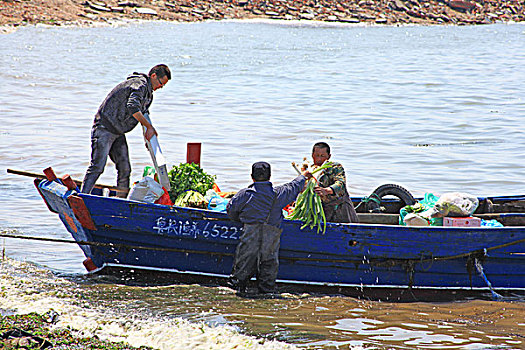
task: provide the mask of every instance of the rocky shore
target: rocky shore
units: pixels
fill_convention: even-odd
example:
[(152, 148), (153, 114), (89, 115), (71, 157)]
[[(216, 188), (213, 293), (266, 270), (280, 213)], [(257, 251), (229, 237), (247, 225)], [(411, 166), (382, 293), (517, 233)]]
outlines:
[(63, 25), (67, 24), (86, 25), (123, 20), (161, 20), (186, 22), (209, 20), (263, 18), (287, 20), (309, 20), (335, 22), (396, 25), (415, 24), (431, 25), (442, 24), (462, 25), (487, 24), (498, 22), (525, 22), (525, 1), (511, 0), (475, 0), (467, 1), (445, 0), (214, 0), (172, 0), (168, 1), (152, 0), (0, 0), (0, 26), (13, 28), (21, 25), (42, 23), (52, 25)]

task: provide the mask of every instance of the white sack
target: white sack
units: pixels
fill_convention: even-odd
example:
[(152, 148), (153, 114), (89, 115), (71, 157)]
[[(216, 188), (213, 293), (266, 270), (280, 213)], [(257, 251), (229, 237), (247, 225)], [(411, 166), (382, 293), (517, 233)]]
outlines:
[(164, 191), (161, 185), (152, 178), (147, 176), (134, 184), (128, 195), (128, 199), (138, 201), (152, 203), (154, 202), (164, 194)]
[(454, 217), (467, 217), (472, 215), (479, 205), (479, 201), (477, 197), (471, 195), (466, 193), (456, 192), (452, 192), (443, 194), (436, 203), (434, 208), (434, 212), (440, 214), (432, 216), (434, 217), (439, 216), (443, 217), (447, 216)]

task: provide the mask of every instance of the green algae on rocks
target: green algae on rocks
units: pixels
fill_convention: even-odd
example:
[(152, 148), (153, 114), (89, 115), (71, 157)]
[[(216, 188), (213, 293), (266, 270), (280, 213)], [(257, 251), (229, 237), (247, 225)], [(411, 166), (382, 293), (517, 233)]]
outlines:
[(71, 328), (53, 328), (59, 316), (55, 311), (50, 311), (44, 314), (31, 313), (22, 315), (14, 315), (2, 316), (0, 320), (0, 348), (8, 350), (13, 349), (89, 349), (127, 350), (138, 349), (143, 350), (154, 349), (152, 348), (143, 346), (139, 347), (134, 347), (122, 342), (112, 342), (100, 340), (97, 336), (89, 337), (84, 337)]

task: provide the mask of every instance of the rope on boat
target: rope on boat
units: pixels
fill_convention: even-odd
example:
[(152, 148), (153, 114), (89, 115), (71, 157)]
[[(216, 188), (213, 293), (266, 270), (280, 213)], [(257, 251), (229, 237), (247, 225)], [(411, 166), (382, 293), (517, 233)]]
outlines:
[[(474, 259), (476, 268), (481, 277), (483, 278), (491, 292), (493, 300), (498, 301), (503, 299), (504, 298), (493, 289), (492, 285), (486, 276), (483, 270), (483, 267), (480, 261), (476, 256)], [(486, 248), (484, 251), (486, 256)]]
[(499, 249), (525, 242), (525, 239), (522, 239), (515, 241), (495, 246), (481, 250), (454, 255), (453, 256), (435, 257), (430, 258), (421, 260), (421, 261), (425, 261), (434, 260), (434, 261), (441, 260), (448, 260), (460, 258), (465, 257), (469, 257), (473, 255), (482, 251), (486, 253), (487, 252), (492, 250)]
[(369, 202), (374, 202), (379, 206), (381, 203), (381, 199), (376, 193), (372, 193), (369, 197), (366, 196), (362, 198), (360, 203), (355, 207), (355, 211), (356, 210), (363, 204), (365, 204), (365, 205)]
[(206, 251), (190, 250), (186, 249), (170, 248), (155, 247), (143, 246), (138, 246), (125, 244), (113, 243), (96, 242), (86, 241), (77, 241), (64, 239), (52, 238), (40, 237), (17, 235), (0, 233), (0, 237), (8, 238), (23, 239), (43, 241), (52, 242), (74, 244), (81, 245), (85, 245), (99, 247), (111, 247), (116, 248), (137, 249), (147, 250), (164, 251), (177, 252), (186, 253), (195, 253), (226, 256), (233, 256), (233, 253), (227, 253)]

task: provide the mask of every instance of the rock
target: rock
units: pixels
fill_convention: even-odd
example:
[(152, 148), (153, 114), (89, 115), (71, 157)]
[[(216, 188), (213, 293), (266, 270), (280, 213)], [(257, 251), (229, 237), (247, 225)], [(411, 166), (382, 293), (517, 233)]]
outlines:
[(407, 11), (408, 9), (403, 2), (404, 1), (398, 0), (394, 0), (389, 2), (388, 6), (394, 10), (401, 11)]
[(476, 7), (475, 3), (468, 1), (452, 0), (447, 3), (449, 7), (455, 10), (463, 12), (471, 11), (472, 9)]
[(111, 12), (111, 9), (108, 8), (104, 6), (102, 6), (98, 4), (87, 2), (88, 6), (93, 9), (98, 11), (107, 12)]
[(279, 16), (279, 13), (278, 13), (274, 11), (266, 11), (265, 14), (267, 16), (274, 17)]
[(326, 20), (329, 21), (337, 21), (338, 19), (338, 17), (334, 15), (329, 15)]
[(378, 24), (385, 24), (387, 23), (387, 19), (385, 18), (378, 18), (374, 21)]
[(118, 2), (117, 5), (123, 7), (136, 7), (140, 6), (136, 3), (129, 1), (121, 1), (123, 2)]
[(364, 13), (359, 15), (360, 19), (367, 20), (375, 20), (375, 16), (372, 16), (368, 14)]
[(123, 13), (124, 11), (124, 7), (112, 7), (110, 8), (112, 12), (114, 12)]
[(301, 19), (312, 20), (315, 18), (315, 15), (311, 13), (300, 13), (299, 16)]
[(349, 23), (360, 23), (360, 20), (356, 18), (340, 18), (339, 20), (340, 22)]
[(156, 11), (150, 8), (141, 7), (137, 7), (132, 10), (140, 14), (144, 14), (156, 16), (158, 15)]

